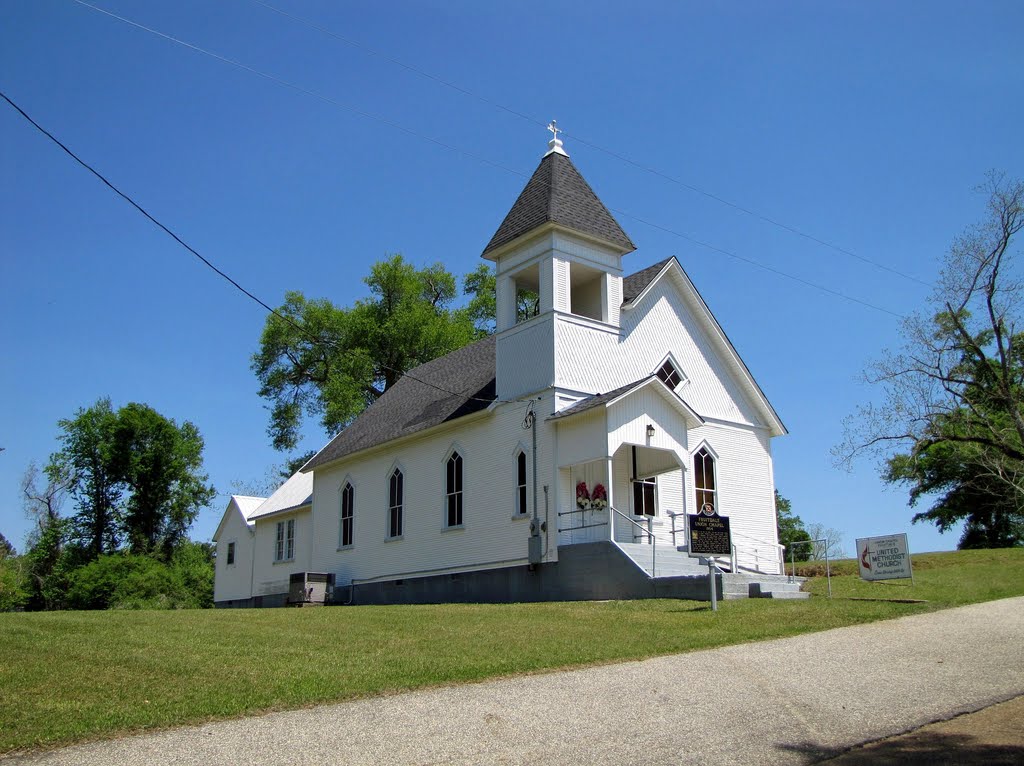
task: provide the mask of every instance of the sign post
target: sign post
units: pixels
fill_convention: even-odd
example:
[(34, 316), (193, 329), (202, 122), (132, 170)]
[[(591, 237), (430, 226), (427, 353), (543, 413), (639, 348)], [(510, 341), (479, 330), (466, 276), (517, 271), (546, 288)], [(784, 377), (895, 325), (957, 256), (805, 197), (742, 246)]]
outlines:
[(908, 578), (914, 583), (909, 547), (906, 534), (902, 533), (894, 535), (856, 539), (858, 561), (861, 578), (869, 581)]
[(729, 519), (719, 515), (710, 503), (705, 503), (699, 514), (688, 514), (688, 556), (693, 557), (707, 557), (710, 597), (713, 611), (717, 611), (717, 597), (715, 583), (715, 567), (712, 556), (731, 556), (732, 550)]

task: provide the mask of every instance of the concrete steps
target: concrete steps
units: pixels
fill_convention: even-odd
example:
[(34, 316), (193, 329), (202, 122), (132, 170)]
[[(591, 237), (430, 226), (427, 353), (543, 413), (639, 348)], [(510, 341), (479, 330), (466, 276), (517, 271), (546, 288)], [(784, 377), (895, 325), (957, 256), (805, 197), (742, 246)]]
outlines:
[(784, 575), (760, 575), (735, 573), (723, 575), (723, 588), (726, 599), (741, 598), (802, 599), (810, 598), (811, 593), (801, 592), (800, 587), (805, 578), (798, 578), (792, 582), (789, 577)]
[[(668, 545), (658, 545), (652, 559), (652, 545), (640, 543), (621, 543), (617, 545), (634, 564), (650, 578), (656, 581), (679, 577), (700, 578), (706, 582), (707, 566), (700, 564), (698, 558), (690, 558), (688, 554)], [(742, 572), (721, 574), (721, 593), (724, 600), (749, 598), (802, 599), (810, 598), (810, 594), (799, 590), (804, 578), (798, 578), (794, 583), (788, 576)]]
[(679, 552), (675, 547), (667, 545), (657, 545), (654, 555), (652, 571), (652, 545), (640, 543), (619, 543), (619, 547), (632, 561), (650, 577), (707, 576), (707, 567), (700, 564), (698, 559), (690, 558), (687, 554)]

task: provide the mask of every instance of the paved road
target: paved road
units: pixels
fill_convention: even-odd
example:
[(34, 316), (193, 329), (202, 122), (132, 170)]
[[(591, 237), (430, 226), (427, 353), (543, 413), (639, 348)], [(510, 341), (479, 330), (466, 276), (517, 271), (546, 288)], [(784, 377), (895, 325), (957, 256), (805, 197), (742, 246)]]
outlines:
[(431, 690), (180, 729), (6, 760), (2, 764), (73, 764), (77, 766), (244, 763), (259, 766), (342, 764), (715, 764), (803, 764), (815, 762), (865, 741), (880, 739), (1024, 694), (1024, 597), (895, 620), (770, 641), (628, 663)]
[(1020, 766), (1024, 761), (1024, 695), (1010, 701), (994, 705), (983, 710), (925, 726), (908, 733), (858, 747), (832, 759), (822, 762), (820, 766), (985, 766)]

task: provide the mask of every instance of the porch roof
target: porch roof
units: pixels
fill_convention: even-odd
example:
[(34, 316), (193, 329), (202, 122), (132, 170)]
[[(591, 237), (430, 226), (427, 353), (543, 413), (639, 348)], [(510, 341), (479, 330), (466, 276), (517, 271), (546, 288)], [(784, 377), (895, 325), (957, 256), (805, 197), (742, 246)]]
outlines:
[(584, 399), (563, 410), (555, 413), (546, 419), (550, 421), (560, 420), (580, 414), (601, 406), (607, 407), (645, 387), (653, 385), (657, 391), (679, 411), (690, 426), (696, 427), (704, 424), (705, 420), (695, 411), (677, 394), (666, 386), (656, 375), (652, 374), (632, 383), (620, 387), (606, 393), (598, 394)]

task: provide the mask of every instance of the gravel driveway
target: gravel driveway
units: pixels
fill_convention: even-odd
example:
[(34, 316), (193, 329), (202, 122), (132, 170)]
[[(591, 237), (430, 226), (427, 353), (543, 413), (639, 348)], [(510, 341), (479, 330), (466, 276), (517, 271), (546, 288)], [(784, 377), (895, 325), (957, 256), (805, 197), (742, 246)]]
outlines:
[(628, 663), (435, 689), (191, 727), (0, 760), (1, 764), (67, 764), (77, 766), (133, 766), (137, 764), (499, 764), (806, 764), (863, 742), (878, 739), (1024, 694), (1024, 597), (824, 632)]

